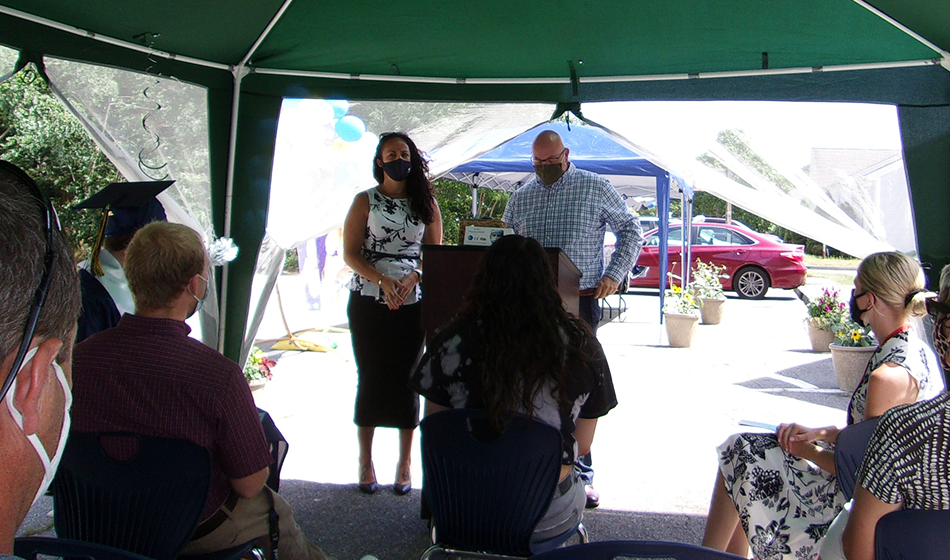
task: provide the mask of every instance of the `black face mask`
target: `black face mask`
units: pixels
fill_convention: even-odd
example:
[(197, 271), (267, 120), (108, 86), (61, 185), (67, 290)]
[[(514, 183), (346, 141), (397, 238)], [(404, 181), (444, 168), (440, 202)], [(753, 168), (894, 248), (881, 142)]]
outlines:
[(410, 173), (411, 169), (411, 162), (401, 159), (396, 159), (396, 160), (385, 162), (382, 165), (383, 170), (389, 177), (395, 181), (402, 181), (406, 179)]
[(868, 327), (862, 320), (860, 315), (870, 310), (870, 308), (864, 309), (859, 308), (857, 301), (858, 298), (868, 293), (867, 291), (856, 293), (853, 289), (849, 304), (850, 317), (853, 321), (863, 327)]
[(557, 163), (553, 164), (537, 164), (533, 166), (538, 177), (544, 184), (549, 186), (554, 184), (565, 173), (561, 163)]

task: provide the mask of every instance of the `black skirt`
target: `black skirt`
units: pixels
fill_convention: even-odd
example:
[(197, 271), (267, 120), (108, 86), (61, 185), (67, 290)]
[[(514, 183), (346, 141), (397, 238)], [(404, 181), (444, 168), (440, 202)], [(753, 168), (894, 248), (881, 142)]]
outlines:
[(351, 292), (347, 310), (354, 354), (357, 366), (358, 382), (354, 421), (358, 427), (389, 427), (405, 429), (412, 429), (417, 426), (419, 414), (419, 395), (408, 387), (410, 378), (422, 356), (424, 347), (424, 334), (420, 322), (420, 303), (405, 305), (396, 310), (391, 310), (385, 305), (378, 303), (374, 297), (361, 295), (357, 292)]

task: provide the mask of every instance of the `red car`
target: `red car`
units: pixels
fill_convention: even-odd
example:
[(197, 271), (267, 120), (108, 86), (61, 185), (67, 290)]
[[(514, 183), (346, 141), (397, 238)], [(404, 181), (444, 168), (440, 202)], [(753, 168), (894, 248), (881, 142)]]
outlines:
[[(804, 246), (782, 243), (776, 236), (759, 233), (741, 225), (703, 222), (692, 224), (692, 259), (725, 267), (724, 273), (730, 277), (721, 281), (725, 290), (735, 291), (740, 298), (761, 299), (770, 287), (789, 289), (796, 288), (804, 283), (807, 269), (804, 263)], [(655, 229), (644, 235), (644, 244), (630, 281), (630, 287), (659, 288), (659, 229)], [(679, 224), (670, 225), (669, 242), (669, 269), (677, 278), (681, 276), (682, 229)]]

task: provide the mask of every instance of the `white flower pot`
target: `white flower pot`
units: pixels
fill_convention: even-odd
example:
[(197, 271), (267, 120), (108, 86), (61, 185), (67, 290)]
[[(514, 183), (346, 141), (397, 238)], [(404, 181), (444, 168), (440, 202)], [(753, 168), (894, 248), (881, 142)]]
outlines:
[(876, 347), (852, 347), (840, 346), (832, 343), (829, 347), (831, 352), (833, 365), (837, 381), (840, 389), (851, 394), (856, 389), (864, 373), (868, 363)]
[(811, 343), (812, 351), (817, 352), (829, 352), (829, 346), (834, 340), (834, 334), (830, 329), (828, 330), (819, 329), (812, 320), (806, 320), (809, 337)]
[(700, 298), (700, 307), (702, 324), (715, 325), (721, 322), (724, 306), (726, 299), (724, 298)]
[(699, 316), (692, 314), (682, 314), (664, 313), (664, 320), (668, 337), (669, 343), (671, 347), (690, 347), (699, 321)]

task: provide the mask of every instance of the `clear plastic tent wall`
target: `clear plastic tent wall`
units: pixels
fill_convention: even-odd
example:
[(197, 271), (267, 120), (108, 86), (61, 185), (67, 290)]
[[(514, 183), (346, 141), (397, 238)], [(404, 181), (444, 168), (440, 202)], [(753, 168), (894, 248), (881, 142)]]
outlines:
[(706, 191), (779, 225), (859, 258), (877, 251), (895, 250), (916, 255), (917, 244), (902, 154), (895, 106), (831, 103), (725, 102), (656, 102), (584, 104), (585, 116), (647, 147), (689, 178), (697, 191)]
[(283, 263), (285, 251), (340, 227), (356, 194), (375, 185), (373, 163), (379, 134), (392, 131), (407, 132), (422, 152), (430, 154), (465, 137), (484, 138), (481, 142), (468, 143), (459, 151), (429, 161), (430, 175), (437, 176), (459, 163), (478, 156), (552, 116), (555, 106), (550, 104), (482, 104), (460, 103), (383, 102), (307, 99), (286, 99), (283, 104), (278, 129), (269, 205), (267, 236), (259, 252), (242, 355), (246, 355), (252, 346)]
[[(47, 57), (44, 61), (52, 90), (81, 122), (99, 147), (128, 182), (171, 179), (176, 182), (159, 196), (170, 221), (185, 224), (202, 234), (207, 244), (214, 239), (211, 210), (207, 108), (207, 96), (204, 88), (162, 77)], [(218, 304), (216, 291), (211, 290), (201, 312), (189, 319), (189, 323), (205, 344), (216, 348), (218, 339)]]

